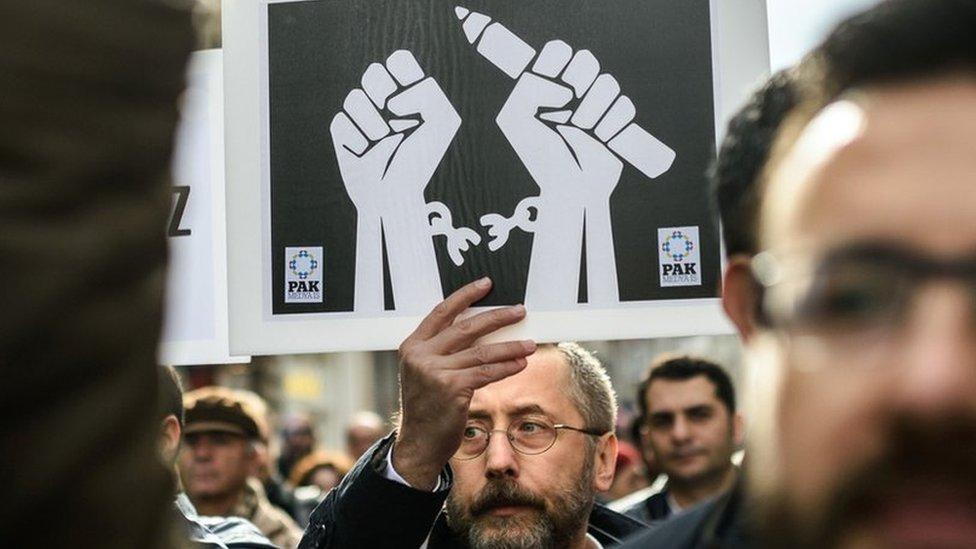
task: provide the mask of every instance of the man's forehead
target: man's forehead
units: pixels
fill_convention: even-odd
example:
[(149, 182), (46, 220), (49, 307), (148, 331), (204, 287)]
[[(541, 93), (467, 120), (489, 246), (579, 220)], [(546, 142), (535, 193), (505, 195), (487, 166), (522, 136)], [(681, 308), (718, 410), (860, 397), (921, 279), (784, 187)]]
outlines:
[[(808, 238), (818, 243), (862, 239), (898, 241), (936, 253), (971, 249), (976, 242), (976, 227), (968, 233), (953, 227), (973, 227), (971, 220), (976, 213), (976, 188), (973, 184), (976, 162), (976, 79), (955, 77), (918, 84), (886, 87), (865, 92), (856, 101), (844, 100), (826, 108), (806, 126), (771, 175), (763, 206), (762, 240), (765, 247), (779, 247), (788, 244), (803, 246)], [(944, 230), (955, 238), (933, 241), (926, 236)], [(919, 220), (926, 223), (926, 231), (917, 231)]]
[(650, 412), (663, 411), (675, 411), (697, 406), (718, 403), (715, 384), (704, 375), (698, 375), (687, 379), (671, 379), (663, 378), (655, 379), (648, 387), (645, 395)]
[(568, 365), (559, 350), (543, 348), (527, 358), (527, 367), (519, 373), (479, 389), (474, 392), (470, 408), (471, 415), (491, 415), (497, 413), (505, 415), (514, 415), (530, 411), (533, 407), (548, 414), (558, 414), (565, 413), (567, 408), (576, 409), (566, 390), (569, 376)]

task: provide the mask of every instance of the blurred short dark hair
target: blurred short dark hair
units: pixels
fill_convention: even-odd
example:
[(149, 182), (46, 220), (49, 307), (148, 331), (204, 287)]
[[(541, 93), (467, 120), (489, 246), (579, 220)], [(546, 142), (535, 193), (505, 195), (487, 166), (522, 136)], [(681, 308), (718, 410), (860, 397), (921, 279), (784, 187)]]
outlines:
[(822, 103), (829, 102), (849, 90), (861, 87), (918, 80), (956, 71), (968, 71), (976, 73), (976, 3), (971, 0), (887, 0), (844, 21), (835, 28), (818, 48), (814, 56), (822, 73), (822, 81), (818, 83)]
[(684, 381), (700, 376), (704, 376), (714, 385), (716, 397), (725, 405), (731, 416), (736, 410), (736, 403), (735, 392), (731, 379), (725, 369), (716, 363), (703, 358), (689, 355), (676, 355), (666, 354), (660, 356), (652, 362), (638, 388), (637, 400), (641, 415), (639, 419), (642, 423), (646, 421), (649, 413), (649, 404), (646, 398), (647, 390), (655, 380)]
[(754, 255), (759, 252), (756, 231), (759, 203), (759, 181), (781, 124), (799, 101), (799, 94), (795, 86), (798, 71), (794, 69), (785, 69), (776, 73), (751, 95), (747, 102), (730, 120), (716, 160), (709, 173), (711, 181), (714, 204), (722, 222), (722, 233), (726, 255), (743, 254)]
[(185, 414), (183, 402), (183, 387), (180, 379), (174, 367), (170, 366), (158, 366), (158, 372), (159, 380), (160, 420), (170, 415), (174, 415), (178, 420), (181, 427), (183, 427), (185, 422)]

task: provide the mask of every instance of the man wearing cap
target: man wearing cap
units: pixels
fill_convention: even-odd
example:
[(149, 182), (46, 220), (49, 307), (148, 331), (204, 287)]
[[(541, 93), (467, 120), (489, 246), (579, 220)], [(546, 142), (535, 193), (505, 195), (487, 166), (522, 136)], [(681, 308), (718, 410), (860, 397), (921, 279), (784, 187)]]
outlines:
[[(175, 499), (173, 505), (175, 522), (179, 527), (180, 535), (202, 549), (273, 549), (277, 548), (251, 522), (239, 517), (200, 516), (184, 492), (178, 474), (173, 474)], [(159, 379), (160, 419), (159, 452), (165, 466), (175, 473), (184, 425), (183, 389), (178, 375), (172, 366), (159, 366), (158, 371)]]
[(264, 417), (263, 403), (255, 395), (220, 387), (205, 387), (185, 394), (185, 416), (184, 445), (180, 458), (180, 467), (186, 492), (201, 515), (238, 516), (250, 520), (274, 543), (286, 549), (296, 547), (301, 536), (301, 530), (287, 514), (269, 503), (258, 481), (249, 478), (255, 469), (257, 461), (255, 445), (267, 440), (267, 424)]

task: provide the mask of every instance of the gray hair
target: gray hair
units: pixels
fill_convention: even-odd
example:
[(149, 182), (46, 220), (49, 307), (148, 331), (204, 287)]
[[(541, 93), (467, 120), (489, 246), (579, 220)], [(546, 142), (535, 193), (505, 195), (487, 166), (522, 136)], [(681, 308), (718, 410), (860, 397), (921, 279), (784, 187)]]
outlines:
[(583, 417), (586, 428), (607, 432), (615, 431), (617, 408), (616, 396), (607, 372), (600, 362), (591, 352), (574, 342), (561, 342), (552, 347), (564, 357), (569, 367), (570, 381), (569, 394)]

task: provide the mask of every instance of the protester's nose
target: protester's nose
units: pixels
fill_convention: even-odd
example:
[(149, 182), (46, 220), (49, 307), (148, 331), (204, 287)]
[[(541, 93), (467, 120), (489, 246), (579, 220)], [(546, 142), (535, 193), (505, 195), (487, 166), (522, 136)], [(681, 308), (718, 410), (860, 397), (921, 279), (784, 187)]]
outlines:
[(686, 417), (682, 414), (677, 414), (674, 420), (671, 431), (671, 436), (675, 444), (681, 444), (687, 442), (691, 437), (691, 427)]
[(205, 436), (196, 441), (191, 446), (192, 456), (195, 461), (207, 461), (211, 459), (212, 455), (212, 446)]
[(504, 432), (496, 432), (489, 440), (488, 446), (485, 452), (486, 460), (486, 466), (485, 475), (489, 478), (497, 478), (510, 477), (514, 478), (518, 476), (518, 469), (517, 454)]
[(899, 411), (920, 419), (940, 419), (950, 415), (968, 415), (976, 418), (976, 317), (972, 297), (957, 286), (945, 283), (932, 285), (919, 292), (901, 349), (903, 353), (896, 353), (892, 360), (905, 361), (894, 375), (899, 376), (894, 394), (895, 406)]

